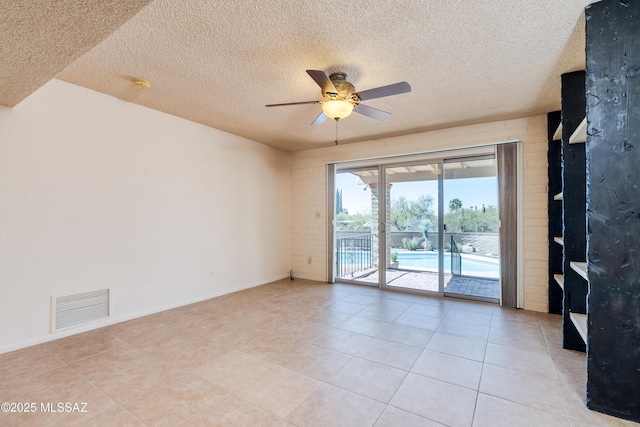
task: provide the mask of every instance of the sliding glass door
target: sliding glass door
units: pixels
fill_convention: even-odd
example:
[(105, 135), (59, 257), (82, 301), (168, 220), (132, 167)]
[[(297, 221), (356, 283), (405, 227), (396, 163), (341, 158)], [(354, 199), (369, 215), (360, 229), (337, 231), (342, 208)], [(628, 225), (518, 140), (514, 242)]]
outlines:
[(378, 190), (378, 168), (354, 169), (338, 171), (335, 176), (335, 212), (334, 227), (335, 231), (334, 260), (334, 275), (337, 280), (378, 286), (379, 280), (378, 270), (379, 262), (379, 233)]
[(442, 292), (442, 274), (443, 265), (441, 255), (442, 249), (440, 228), (442, 223), (440, 211), (441, 177), (442, 163), (419, 163), (385, 167), (386, 199), (386, 216), (387, 230), (385, 254), (386, 262), (386, 278), (385, 285), (390, 288), (437, 292)]
[(480, 157), (449, 159), (445, 160), (443, 166), (443, 201), (446, 212), (444, 216), (444, 244), (448, 255), (444, 263), (450, 266), (444, 277), (445, 283), (444, 291), (446, 295), (465, 297), (493, 302), (500, 302), (499, 263), (499, 229), (496, 161), (494, 155)]
[(482, 154), (471, 157), (443, 157), (420, 161), (393, 163), (371, 167), (338, 170), (335, 176), (335, 201), (333, 276), (336, 280), (376, 286), (387, 289), (455, 296), (494, 302), (500, 301), (498, 218), (498, 204), (495, 155), (491, 147)]

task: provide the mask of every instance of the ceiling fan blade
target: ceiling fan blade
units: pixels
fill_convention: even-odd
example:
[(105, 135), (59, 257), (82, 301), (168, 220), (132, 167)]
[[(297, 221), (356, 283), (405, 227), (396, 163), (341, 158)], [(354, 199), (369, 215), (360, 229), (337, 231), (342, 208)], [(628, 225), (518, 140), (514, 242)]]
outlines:
[(370, 107), (362, 104), (358, 104), (353, 111), (355, 112), (374, 119), (379, 121), (383, 121), (390, 117), (391, 113)]
[(318, 125), (324, 123), (328, 118), (322, 111), (311, 124), (312, 125)]
[(405, 93), (410, 92), (412, 87), (406, 82), (401, 82), (389, 85), (371, 89), (359, 92), (355, 92), (361, 100), (367, 100), (384, 97)]
[(324, 93), (328, 92), (333, 93), (338, 93), (334, 85), (328, 77), (323, 71), (315, 70), (305, 70), (311, 77), (321, 88)]
[(295, 105), (314, 104), (318, 104), (321, 102), (317, 101), (304, 101), (302, 102), (283, 103), (275, 104), (268, 104), (264, 106), (267, 107), (275, 107), (282, 106)]

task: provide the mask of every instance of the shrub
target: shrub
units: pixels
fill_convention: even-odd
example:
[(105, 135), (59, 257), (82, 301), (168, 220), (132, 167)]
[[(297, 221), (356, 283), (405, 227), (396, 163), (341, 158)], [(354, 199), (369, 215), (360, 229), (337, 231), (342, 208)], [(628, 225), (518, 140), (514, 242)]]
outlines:
[(406, 249), (411, 251), (415, 251), (422, 246), (422, 238), (418, 237), (413, 237), (409, 238), (405, 237), (402, 240), (403, 247)]
[(391, 262), (396, 262), (398, 257), (398, 253), (399, 252), (395, 251), (391, 254)]

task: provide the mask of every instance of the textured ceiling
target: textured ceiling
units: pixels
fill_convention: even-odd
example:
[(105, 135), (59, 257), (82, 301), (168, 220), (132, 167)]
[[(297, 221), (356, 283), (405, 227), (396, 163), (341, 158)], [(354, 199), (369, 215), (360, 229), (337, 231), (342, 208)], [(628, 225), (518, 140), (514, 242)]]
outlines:
[[(335, 125), (331, 120), (317, 126), (309, 126), (321, 110), (318, 104), (265, 108), (264, 104), (322, 99), (319, 88), (304, 70), (343, 71), (359, 91), (402, 81), (411, 83), (412, 93), (366, 101), (366, 105), (393, 113), (384, 123), (354, 113), (339, 123), (340, 144), (418, 132), (437, 128), (540, 114), (560, 107), (560, 73), (584, 68), (584, 8), (591, 0), (451, 0), (353, 1), (287, 0), (218, 1), (204, 0), (155, 0), (58, 75), (56, 78), (290, 151), (332, 145), (335, 138)], [(83, 40), (88, 26), (104, 27), (95, 23), (109, 12), (88, 12), (85, 26), (64, 26), (75, 38)], [(132, 84), (134, 76), (151, 80), (151, 88), (143, 91)], [(38, 28), (51, 17), (36, 12), (33, 26)], [(137, 4), (139, 8), (144, 1), (119, 0), (121, 5)], [(54, 66), (57, 58), (47, 58)]]
[(147, 5), (152, 0), (121, 0), (117, 2), (106, 2), (102, 0), (72, 0), (62, 1), (40, 0), (2, 0), (0, 7), (0, 105), (14, 106), (63, 70), (71, 63), (80, 57)]

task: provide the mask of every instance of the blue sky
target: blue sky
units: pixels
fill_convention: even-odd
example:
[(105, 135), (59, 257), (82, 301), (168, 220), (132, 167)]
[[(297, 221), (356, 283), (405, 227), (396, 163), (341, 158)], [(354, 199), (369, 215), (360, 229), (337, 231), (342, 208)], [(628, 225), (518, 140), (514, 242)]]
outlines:
[[(497, 207), (497, 185), (495, 177), (484, 178), (444, 180), (444, 194), (445, 212), (448, 212), (448, 202), (455, 197), (461, 200), (465, 209), (471, 206), (493, 205)], [(336, 188), (341, 189), (343, 194), (342, 198), (343, 208), (347, 208), (349, 213), (370, 213), (370, 191), (363, 191), (364, 187), (355, 176), (349, 173), (338, 173), (336, 177)], [(432, 194), (437, 202), (437, 180), (433, 181), (426, 181), (394, 183), (391, 190), (392, 201), (402, 196), (409, 200), (415, 200), (422, 194)]]

